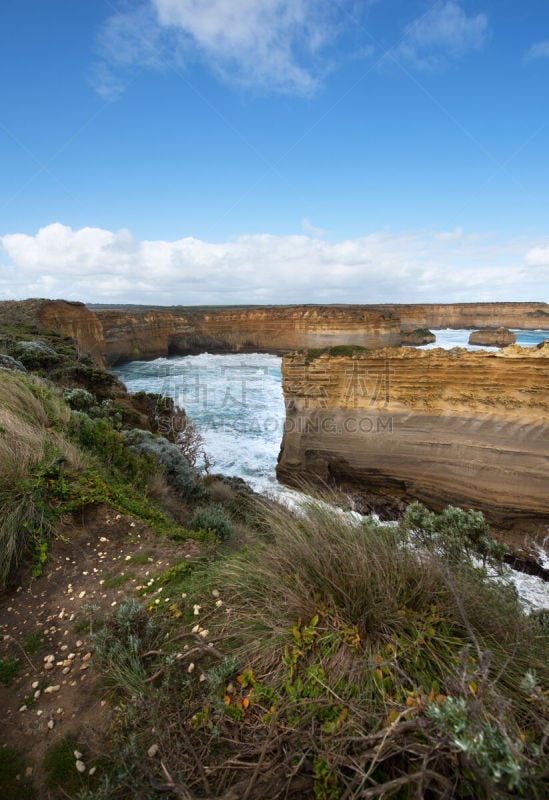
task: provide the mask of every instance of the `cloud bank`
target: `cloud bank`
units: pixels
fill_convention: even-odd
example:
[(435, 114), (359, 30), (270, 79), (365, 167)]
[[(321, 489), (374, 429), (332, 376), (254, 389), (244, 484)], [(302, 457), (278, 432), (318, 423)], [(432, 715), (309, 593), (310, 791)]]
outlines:
[(173, 241), (136, 240), (127, 229), (115, 232), (97, 228), (72, 229), (57, 222), (41, 229), (34, 235), (18, 233), (0, 236), (0, 300), (33, 297), (57, 297), (102, 303), (184, 304), (439, 302), (494, 300), (549, 300), (539, 294), (549, 283), (549, 242), (501, 241), (492, 236), (455, 231), (391, 233), (387, 230), (351, 240), (332, 242), (304, 235), (276, 236), (265, 234), (242, 235), (223, 243), (211, 243), (189, 237)]

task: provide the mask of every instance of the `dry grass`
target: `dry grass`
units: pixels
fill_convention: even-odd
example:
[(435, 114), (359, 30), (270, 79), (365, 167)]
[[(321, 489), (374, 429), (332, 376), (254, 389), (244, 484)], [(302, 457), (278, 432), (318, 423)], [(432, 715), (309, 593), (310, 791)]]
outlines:
[(68, 441), (62, 431), (71, 413), (61, 400), (38, 379), (16, 377), (9, 374), (0, 373), (0, 586), (5, 585), (9, 574), (18, 561), (32, 537), (40, 532), (49, 530), (46, 510), (39, 501), (37, 487), (33, 485), (33, 476), (37, 468), (55, 460), (64, 460), (74, 471), (79, 471), (86, 461), (86, 457)]
[[(486, 582), (479, 572), (407, 546), (396, 529), (358, 523), (325, 504), (311, 504), (305, 516), (270, 507), (263, 515), (264, 542), (190, 573), (179, 619), (154, 617), (162, 646), (149, 649), (133, 666), (129, 652), (124, 661), (144, 687), (121, 720), (124, 747), (131, 732), (135, 746), (131, 783), (115, 786), (109, 798), (129, 800), (147, 786), (189, 800), (273, 800), (284, 797), (305, 800), (349, 800), (353, 797), (506, 798), (520, 794), (540, 800), (545, 796), (547, 696), (542, 693), (549, 653), (547, 636), (526, 619), (509, 593)], [(162, 755), (161, 767), (139, 754), (149, 746), (152, 727)], [(521, 685), (527, 669), (538, 671), (537, 678)], [(196, 633), (196, 622), (208, 627), (207, 639)]]

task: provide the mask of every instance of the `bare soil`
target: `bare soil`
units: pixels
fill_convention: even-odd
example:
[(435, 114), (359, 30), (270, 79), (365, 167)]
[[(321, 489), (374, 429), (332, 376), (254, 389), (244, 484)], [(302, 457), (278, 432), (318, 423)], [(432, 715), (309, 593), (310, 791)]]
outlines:
[[(176, 543), (159, 537), (140, 521), (117, 513), (106, 507), (96, 507), (63, 525), (59, 537), (53, 542), (42, 576), (33, 579), (28, 569), (21, 571), (18, 584), (0, 597), (0, 659), (18, 658), (22, 666), (10, 686), (0, 685), (0, 747), (7, 745), (17, 748), (25, 758), (27, 775), (36, 783), (39, 798), (49, 798), (41, 765), (45, 752), (53, 743), (71, 733), (86, 739), (97, 739), (109, 726), (110, 710), (94, 670), (90, 644), (90, 621), (109, 618), (122, 596), (132, 595), (151, 578), (166, 571), (174, 562), (195, 556), (199, 549), (195, 542)], [(38, 649), (28, 646), (30, 634), (39, 634), (43, 639)], [(121, 582), (110, 588), (103, 586), (106, 579), (108, 584)]]

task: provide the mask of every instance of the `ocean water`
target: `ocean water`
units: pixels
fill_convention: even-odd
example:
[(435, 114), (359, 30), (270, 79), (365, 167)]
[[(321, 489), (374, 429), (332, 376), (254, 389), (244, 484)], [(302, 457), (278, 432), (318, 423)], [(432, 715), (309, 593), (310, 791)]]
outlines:
[[(111, 370), (124, 382), (130, 392), (144, 391), (158, 393), (173, 398), (177, 405), (185, 409), (202, 434), (207, 452), (212, 462), (210, 471), (243, 478), (258, 492), (276, 498), (294, 508), (299, 508), (302, 495), (278, 483), (275, 472), (284, 426), (285, 410), (281, 384), (281, 358), (270, 354), (218, 355), (205, 353), (197, 356), (162, 358), (146, 362), (135, 361)], [(513, 581), (524, 603), (530, 607), (549, 607), (549, 585), (540, 579), (506, 568), (507, 577)], [(468, 331), (436, 331), (438, 346), (449, 348), (456, 346), (467, 347)], [(521, 345), (533, 345), (546, 338), (547, 332), (520, 332)]]
[[(493, 347), (485, 347), (469, 345), (468, 340), (471, 331), (463, 329), (454, 330), (452, 329), (441, 329), (432, 331), (436, 336), (436, 342), (434, 343), (422, 346), (421, 349), (432, 349), (438, 347), (449, 349), (453, 347), (464, 347), (471, 351), (481, 350), (494, 351), (499, 348)], [(517, 338), (516, 344), (526, 347), (534, 346), (546, 339), (549, 339), (549, 331), (545, 331), (535, 330), (527, 331), (512, 329)]]
[(135, 361), (112, 370), (132, 393), (143, 390), (169, 396), (184, 409), (199, 429), (205, 442), (205, 449), (213, 462), (210, 471), (243, 478), (258, 492), (281, 491), (274, 473), (283, 433), (285, 411), (281, 382), (281, 358), (270, 354), (216, 355), (206, 353), (196, 356), (162, 358), (147, 362)]

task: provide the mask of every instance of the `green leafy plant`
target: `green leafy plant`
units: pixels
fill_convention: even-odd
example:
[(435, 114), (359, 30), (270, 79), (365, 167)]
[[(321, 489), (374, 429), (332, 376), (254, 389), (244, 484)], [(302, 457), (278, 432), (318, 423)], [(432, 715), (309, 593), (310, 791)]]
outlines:
[(191, 521), (191, 527), (197, 530), (213, 531), (220, 540), (226, 540), (230, 538), (232, 531), (232, 525), (222, 505), (218, 504), (210, 504), (212, 505), (196, 509)]

